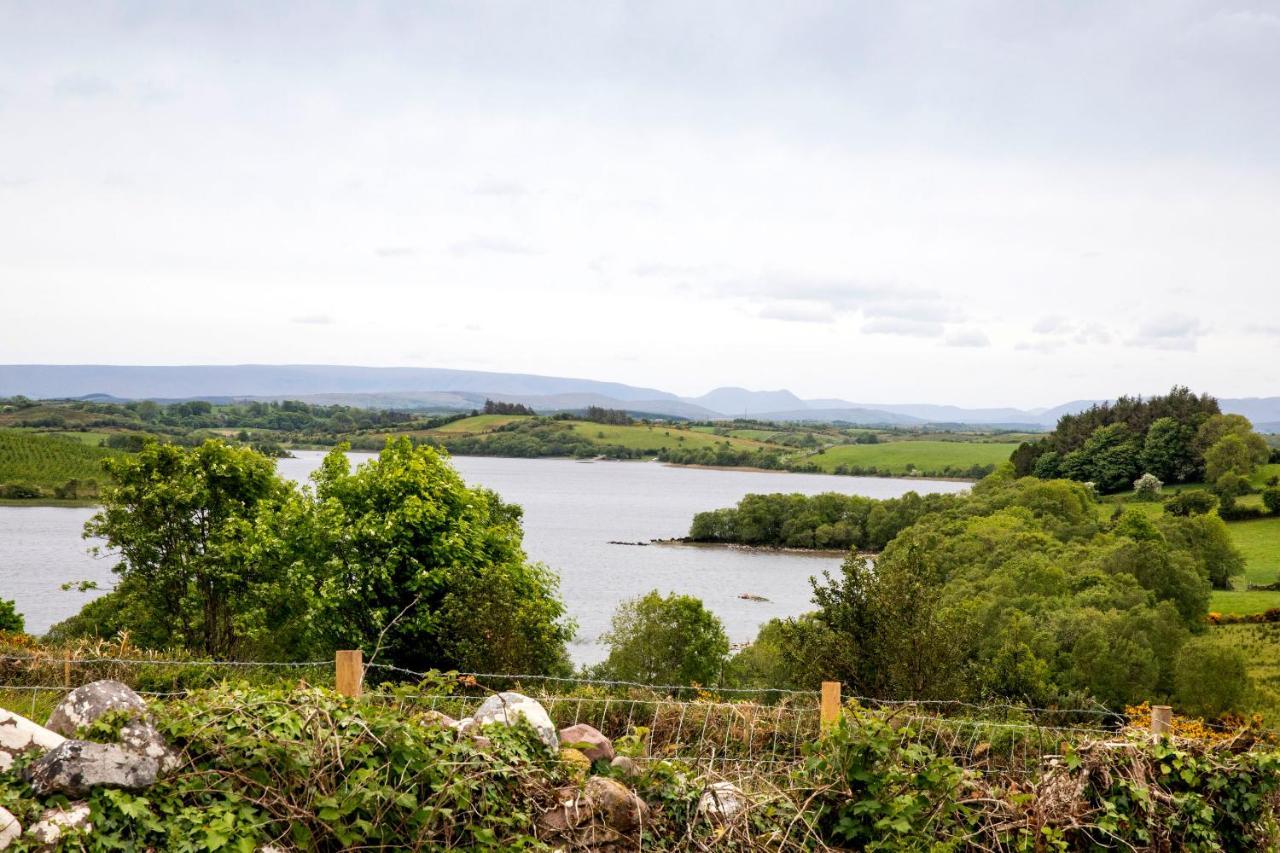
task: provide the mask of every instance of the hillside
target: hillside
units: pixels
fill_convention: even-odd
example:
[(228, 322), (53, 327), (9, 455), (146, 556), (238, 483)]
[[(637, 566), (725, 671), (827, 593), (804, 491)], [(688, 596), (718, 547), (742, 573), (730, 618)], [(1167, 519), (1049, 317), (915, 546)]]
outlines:
[(93, 497), (97, 492), (97, 484), (105, 479), (102, 461), (118, 452), (97, 447), (71, 437), (41, 435), (19, 430), (0, 430), (0, 499), (24, 499), (57, 498), (71, 500)]

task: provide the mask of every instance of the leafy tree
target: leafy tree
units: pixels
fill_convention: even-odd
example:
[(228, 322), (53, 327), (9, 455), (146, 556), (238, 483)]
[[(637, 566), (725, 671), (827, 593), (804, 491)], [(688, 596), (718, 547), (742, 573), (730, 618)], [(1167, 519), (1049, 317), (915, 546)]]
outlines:
[[(1237, 414), (1220, 414), (1209, 418), (1199, 427), (1196, 437), (1196, 443), (1206, 458), (1207, 465), (1209, 450), (1229, 436), (1235, 436), (1243, 442), (1253, 465), (1266, 464), (1269, 458), (1270, 450), (1264, 438), (1253, 431), (1252, 423), (1245, 417)], [(1209, 475), (1208, 480), (1212, 481), (1217, 478)]]
[(1232, 433), (1219, 438), (1205, 453), (1205, 474), (1207, 482), (1216, 483), (1225, 474), (1232, 473), (1247, 478), (1253, 471), (1257, 464), (1256, 459), (1247, 442), (1237, 434)]
[(646, 595), (623, 602), (613, 616), (611, 628), (602, 638), (610, 648), (609, 657), (598, 667), (598, 673), (610, 678), (656, 684), (686, 684), (713, 685), (719, 680), (729, 651), (729, 643), (721, 622), (696, 597), (673, 594), (664, 597), (655, 589)]
[(1165, 539), (1188, 553), (1195, 560), (1200, 571), (1215, 589), (1231, 589), (1231, 578), (1244, 574), (1246, 563), (1244, 556), (1235, 545), (1224, 521), (1213, 515), (1202, 514), (1183, 518), (1167, 516), (1159, 521), (1157, 525)]
[(279, 552), (294, 563), (313, 566), (315, 580), (312, 622), (321, 648), (358, 647), (402, 667), (502, 671), (564, 671), (567, 667), (565, 644), (574, 634), (557, 593), (555, 576), (528, 561), (522, 549), (521, 511), (489, 490), (468, 488), (443, 455), (402, 438), (389, 441), (378, 457), (352, 471), (341, 446), (329, 454), (315, 474), (314, 511), (286, 519), (283, 528), (292, 533)]
[(1199, 467), (1195, 444), (1196, 430), (1191, 424), (1181, 423), (1173, 417), (1163, 417), (1154, 421), (1146, 433), (1140, 460), (1143, 468), (1165, 482), (1183, 482), (1194, 478), (1198, 472)]
[(1232, 499), (1249, 494), (1252, 490), (1249, 480), (1245, 476), (1233, 471), (1227, 471), (1219, 476), (1214, 483), (1213, 490), (1224, 503), (1228, 499)]
[(104, 464), (116, 482), (102, 491), (103, 508), (85, 524), (85, 537), (101, 537), (120, 560), (113, 570), (121, 577), (108, 605), (119, 610), (142, 640), (157, 646), (176, 646), (221, 659), (243, 652), (247, 636), (265, 628), (269, 600), (280, 595), (279, 577), (243, 547), (261, 505), (283, 500), (291, 487), (276, 474), (272, 461), (251, 450), (209, 440), (191, 450), (149, 442), (137, 455), (109, 458)]
[(21, 633), (25, 631), (25, 624), (24, 617), (16, 609), (13, 601), (0, 598), (0, 632)]
[(1244, 710), (1252, 690), (1246, 659), (1241, 651), (1208, 637), (1200, 637), (1187, 642), (1178, 653), (1176, 668), (1176, 697), (1179, 705), (1187, 713), (1208, 719), (1216, 719), (1227, 714)]
[(1280, 487), (1273, 486), (1263, 491), (1262, 496), (1262, 500), (1264, 505), (1271, 514), (1276, 515), (1280, 515)]

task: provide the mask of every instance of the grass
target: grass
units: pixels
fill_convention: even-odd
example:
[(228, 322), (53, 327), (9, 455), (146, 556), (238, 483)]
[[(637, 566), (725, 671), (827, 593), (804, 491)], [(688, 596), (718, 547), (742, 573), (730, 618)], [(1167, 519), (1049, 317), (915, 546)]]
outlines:
[(921, 471), (941, 471), (949, 467), (963, 470), (975, 465), (997, 465), (1007, 460), (1018, 444), (1010, 443), (910, 440), (858, 445), (840, 445), (806, 457), (804, 461), (814, 464), (824, 471), (833, 471), (840, 465), (874, 468), (896, 474), (908, 473), (908, 464)]
[(448, 434), (477, 434), (490, 431), (500, 426), (530, 417), (526, 415), (504, 415), (490, 414), (488, 415), (478, 415), (451, 422), (429, 432)]
[(1251, 705), (1255, 711), (1262, 714), (1267, 725), (1274, 726), (1280, 725), (1280, 623), (1269, 624), (1223, 625), (1210, 628), (1211, 636), (1243, 652), (1246, 658), (1249, 673), (1254, 682), (1256, 694)]
[(20, 483), (49, 488), (61, 485), (72, 479), (102, 481), (105, 477), (101, 462), (119, 452), (87, 445), (83, 442), (65, 438), (44, 436), (17, 430), (0, 430), (0, 483)]
[(568, 421), (578, 434), (598, 444), (620, 446), (635, 450), (654, 451), (665, 448), (690, 448), (713, 447), (726, 443), (736, 448), (749, 450), (774, 447), (764, 442), (745, 438), (724, 437), (693, 430), (678, 429), (662, 425), (609, 425), (583, 421)]

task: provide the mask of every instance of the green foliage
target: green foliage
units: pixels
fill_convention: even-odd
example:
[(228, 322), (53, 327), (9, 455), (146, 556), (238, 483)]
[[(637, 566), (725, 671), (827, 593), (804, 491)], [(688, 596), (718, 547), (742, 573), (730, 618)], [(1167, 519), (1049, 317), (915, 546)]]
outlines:
[(1188, 714), (1207, 719), (1215, 719), (1245, 710), (1253, 692), (1245, 657), (1238, 649), (1209, 637), (1197, 637), (1184, 644), (1177, 656), (1175, 676), (1176, 696), (1180, 708)]
[(1206, 514), (1211, 512), (1218, 506), (1218, 500), (1214, 495), (1207, 491), (1199, 489), (1193, 489), (1180, 492), (1165, 500), (1163, 508), (1165, 512), (1171, 515), (1183, 517)]
[[(105, 479), (103, 462), (118, 455), (115, 451), (89, 446), (79, 441), (12, 430), (0, 429), (0, 498), (19, 499), (54, 497), (56, 491), (62, 489), (66, 498), (92, 497), (97, 493), (98, 483)], [(74, 483), (70, 494), (65, 494), (69, 481)]]
[(1000, 475), (979, 483), (971, 494), (903, 529), (871, 566), (856, 555), (846, 560), (839, 575), (814, 583), (816, 612), (810, 621), (787, 620), (770, 630), (764, 651), (741, 660), (749, 682), (752, 671), (766, 668), (791, 671), (793, 681), (810, 688), (823, 677), (838, 677), (860, 695), (888, 698), (980, 699), (994, 695), (1046, 704), (1088, 694), (1115, 708), (1172, 692), (1175, 652), (1191, 633), (1202, 630), (1212, 582), (1222, 587), (1242, 571), (1243, 561), (1219, 518), (1160, 516), (1154, 521), (1137, 509), (1121, 513), (1108, 529), (1097, 524), (1097, 502), (1082, 484)]
[(737, 543), (758, 546), (799, 548), (880, 550), (902, 529), (925, 515), (954, 505), (960, 498), (954, 495), (939, 494), (921, 495), (911, 491), (900, 498), (878, 500), (861, 496), (831, 493), (809, 496), (798, 494), (753, 494), (743, 497), (735, 507), (696, 514), (688, 536), (695, 541)]
[(1143, 468), (1165, 482), (1184, 482), (1195, 477), (1199, 467), (1195, 444), (1196, 428), (1190, 423), (1180, 422), (1172, 417), (1162, 417), (1152, 422), (1145, 436), (1140, 462)]
[(1141, 477), (1134, 481), (1133, 487), (1136, 499), (1146, 501), (1158, 501), (1163, 484), (1157, 477), (1150, 473), (1146, 473)]
[(1280, 487), (1273, 486), (1264, 490), (1262, 494), (1262, 500), (1264, 505), (1269, 512), (1274, 515), (1280, 515)]
[(14, 601), (4, 599), (0, 599), (0, 632), (21, 633), (25, 631), (25, 621), (23, 615), (16, 610)]
[(729, 651), (729, 643), (720, 620), (695, 597), (673, 594), (664, 597), (655, 590), (643, 596), (623, 602), (614, 614), (610, 630), (602, 638), (610, 649), (608, 657), (598, 668), (598, 674), (606, 678), (654, 684), (712, 685), (718, 682)]
[(1205, 478), (1216, 485), (1225, 477), (1232, 475), (1246, 481), (1257, 465), (1247, 443), (1239, 435), (1229, 434), (1220, 439), (1205, 452)]
[[(489, 490), (468, 488), (442, 455), (428, 447), (414, 447), (407, 439), (389, 440), (379, 457), (352, 471), (341, 447), (328, 455), (315, 475), (314, 500), (299, 496), (280, 515), (261, 519), (257, 529), (282, 565), (308, 564), (318, 569), (311, 619), (323, 647), (378, 649), (396, 665), (421, 670), (436, 667), (499, 671), (544, 672), (567, 667), (565, 644), (574, 631), (564, 620), (554, 575), (528, 561), (522, 549), (521, 511)], [(280, 539), (271, 541), (272, 530), (286, 531)]]
[(114, 483), (103, 491), (103, 508), (85, 525), (86, 536), (105, 538), (107, 548), (119, 554), (117, 604), (133, 618), (139, 635), (157, 646), (174, 646), (219, 658), (246, 653), (245, 642), (257, 631), (264, 631), (271, 602), (283, 596), (282, 577), (244, 546), (262, 505), (283, 501), (290, 490), (288, 484), (276, 475), (273, 462), (253, 451), (210, 440), (192, 450), (151, 442), (136, 456), (120, 456), (106, 462)]
[(805, 811), (824, 842), (843, 848), (870, 851), (946, 849), (929, 843), (930, 838), (944, 843), (961, 829), (966, 810), (960, 802), (965, 772), (950, 759), (939, 756), (922, 743), (906, 740), (880, 716), (850, 708), (811, 750), (792, 784), (812, 793)]

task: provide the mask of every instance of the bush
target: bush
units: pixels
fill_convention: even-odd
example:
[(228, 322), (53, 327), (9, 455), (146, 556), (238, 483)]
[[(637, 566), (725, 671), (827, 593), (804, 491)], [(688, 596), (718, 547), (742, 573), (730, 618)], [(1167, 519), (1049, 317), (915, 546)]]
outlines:
[(25, 624), (24, 617), (16, 611), (15, 604), (12, 600), (0, 599), (0, 632), (21, 633), (25, 631)]
[(1280, 515), (1280, 487), (1273, 486), (1265, 490), (1262, 494), (1262, 500), (1264, 505), (1271, 514), (1276, 515)]
[(1212, 494), (1205, 490), (1196, 489), (1181, 492), (1165, 500), (1164, 511), (1172, 515), (1184, 517), (1210, 513), (1218, 504), (1218, 499)]
[(1252, 493), (1252, 488), (1246, 476), (1233, 472), (1228, 472), (1223, 474), (1214, 481), (1214, 491), (1221, 497), (1238, 497)]
[(1185, 643), (1178, 654), (1175, 669), (1175, 694), (1179, 705), (1186, 713), (1207, 719), (1215, 719), (1244, 710), (1252, 689), (1245, 658), (1239, 650), (1222, 644), (1208, 637), (1197, 637)]
[(1134, 481), (1134, 490), (1136, 499), (1146, 501), (1153, 501), (1157, 500), (1164, 484), (1156, 477), (1150, 473), (1145, 473), (1143, 476)]
[(624, 601), (613, 615), (611, 629), (601, 638), (611, 647), (608, 657), (597, 669), (597, 673), (607, 678), (656, 684), (711, 685), (717, 683), (729, 651), (729, 643), (721, 622), (696, 597), (673, 594), (663, 597), (655, 590), (643, 596)]

